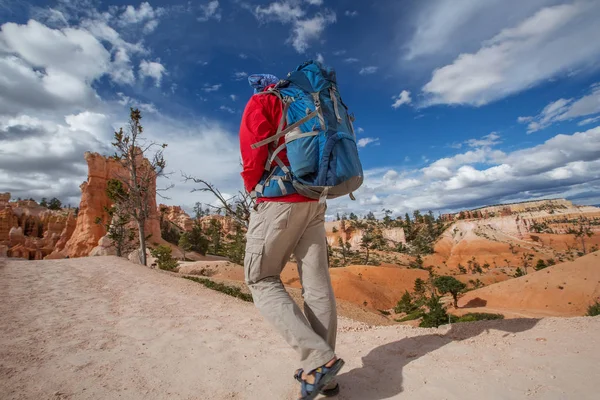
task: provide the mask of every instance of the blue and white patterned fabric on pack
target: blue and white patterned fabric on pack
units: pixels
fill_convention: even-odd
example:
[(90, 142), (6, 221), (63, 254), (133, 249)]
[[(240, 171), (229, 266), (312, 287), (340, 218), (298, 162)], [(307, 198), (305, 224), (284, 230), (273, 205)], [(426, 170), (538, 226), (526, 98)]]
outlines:
[(248, 81), (250, 86), (254, 88), (254, 92), (255, 94), (263, 91), (265, 87), (279, 82), (279, 78), (273, 75), (269, 74), (253, 74), (248, 77)]

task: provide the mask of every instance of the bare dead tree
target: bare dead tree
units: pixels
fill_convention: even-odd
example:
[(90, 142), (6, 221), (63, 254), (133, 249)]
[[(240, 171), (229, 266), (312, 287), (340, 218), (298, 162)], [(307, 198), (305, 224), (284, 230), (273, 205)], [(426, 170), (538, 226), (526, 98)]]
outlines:
[[(116, 151), (113, 157), (123, 166), (126, 172), (124, 176), (116, 177), (123, 183), (124, 194), (117, 200), (122, 211), (133, 219), (138, 227), (139, 237), (139, 259), (141, 264), (146, 265), (146, 240), (145, 225), (151, 216), (152, 211), (150, 207), (151, 199), (155, 199), (157, 194), (156, 183), (157, 178), (165, 175), (166, 162), (163, 156), (163, 151), (168, 145), (154, 142), (149, 142), (142, 138), (143, 128), (140, 122), (142, 117), (138, 109), (131, 108), (129, 125), (126, 132), (121, 128), (115, 133), (113, 145)], [(167, 188), (160, 190), (168, 190), (172, 185)], [(149, 157), (150, 152), (155, 152)]]
[(191, 181), (202, 186), (192, 189), (192, 192), (205, 192), (212, 193), (216, 198), (220, 205), (216, 206), (208, 204), (206, 205), (216, 212), (232, 218), (241, 225), (248, 227), (251, 211), (254, 206), (254, 201), (250, 194), (244, 191), (240, 191), (235, 195), (227, 198), (217, 187), (203, 179), (198, 178), (181, 173), (186, 183), (187, 182)]

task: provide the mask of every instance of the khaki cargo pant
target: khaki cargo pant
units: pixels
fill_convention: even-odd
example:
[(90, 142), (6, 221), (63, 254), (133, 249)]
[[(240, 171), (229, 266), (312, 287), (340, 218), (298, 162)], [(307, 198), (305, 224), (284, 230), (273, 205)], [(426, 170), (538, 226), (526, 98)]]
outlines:
[[(324, 221), (326, 205), (315, 202), (287, 203), (271, 202), (260, 203), (250, 217), (245, 258), (245, 279), (252, 293), (255, 305), (261, 313), (279, 332), (284, 338), (300, 355), (302, 367), (308, 372), (323, 365), (333, 358), (336, 340), (337, 322), (336, 305), (328, 269), (328, 257)], [(287, 293), (280, 278), (280, 273), (293, 253), (298, 263), (298, 269), (304, 300), (304, 314)]]

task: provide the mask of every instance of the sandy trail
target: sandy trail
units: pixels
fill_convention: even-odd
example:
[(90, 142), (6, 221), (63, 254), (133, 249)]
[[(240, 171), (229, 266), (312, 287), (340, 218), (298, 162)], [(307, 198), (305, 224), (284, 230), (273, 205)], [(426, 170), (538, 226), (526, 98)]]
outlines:
[[(291, 376), (296, 365), (294, 352), (264, 322), (253, 305), (209, 290), (198, 284), (111, 257), (98, 257), (53, 261), (9, 261), (0, 271), (0, 399), (294, 399), (298, 389)], [(438, 329), (416, 329), (405, 326), (370, 327), (345, 319), (341, 319), (338, 352), (348, 362), (339, 378), (343, 390), (338, 399), (376, 400), (392, 398), (423, 399), (596, 399), (600, 388), (600, 318), (574, 318), (570, 319), (511, 320), (455, 325)]]

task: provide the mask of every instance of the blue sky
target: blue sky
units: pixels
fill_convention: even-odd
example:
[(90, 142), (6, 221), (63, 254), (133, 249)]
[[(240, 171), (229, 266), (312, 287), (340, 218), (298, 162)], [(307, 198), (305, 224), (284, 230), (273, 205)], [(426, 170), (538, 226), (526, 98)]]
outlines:
[(158, 1), (146, 2), (75, 0), (32, 1), (0, 0), (0, 191), (11, 191), (15, 197), (59, 197), (69, 203), (77, 204), (80, 184), (87, 177), (83, 151), (108, 153), (112, 131), (125, 123), (129, 105), (141, 107), (148, 137), (169, 143), (166, 155), (174, 186), (165, 202), (190, 208), (196, 201), (211, 202), (210, 197), (191, 192), (192, 186), (181, 181), (181, 171), (208, 179), (232, 195), (241, 188), (237, 131), (244, 106), (251, 93), (246, 75), (264, 72), (282, 76), (307, 59), (319, 59), (336, 69), (342, 98), (357, 117), (358, 137), (366, 178), (355, 203), (345, 199), (330, 201), (330, 213), (390, 209), (399, 214), (416, 209), (444, 211), (495, 203), (563, 196), (583, 204), (600, 204), (600, 41), (600, 1), (516, 0), (347, 1), (323, 0), (280, 0)]

